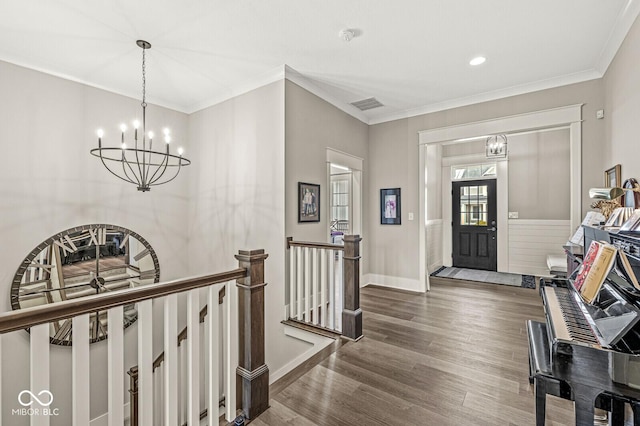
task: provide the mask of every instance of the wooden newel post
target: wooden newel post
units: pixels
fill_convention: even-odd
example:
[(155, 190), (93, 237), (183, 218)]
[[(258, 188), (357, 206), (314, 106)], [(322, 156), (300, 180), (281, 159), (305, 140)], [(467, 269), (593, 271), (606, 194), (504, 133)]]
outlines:
[(241, 384), (242, 406), (243, 415), (248, 419), (254, 419), (269, 407), (269, 371), (265, 361), (265, 345), (264, 332), (265, 326), (264, 291), (266, 284), (264, 280), (264, 261), (268, 256), (263, 250), (241, 251), (235, 256), (241, 268), (247, 268), (249, 272), (246, 277), (237, 280), (238, 294), (239, 334), (239, 365), (236, 370)]
[(362, 338), (362, 313), (359, 300), (360, 290), (360, 261), (359, 244), (362, 239), (359, 235), (344, 235), (344, 252), (343, 283), (344, 287), (342, 321), (342, 333), (344, 337), (355, 340)]

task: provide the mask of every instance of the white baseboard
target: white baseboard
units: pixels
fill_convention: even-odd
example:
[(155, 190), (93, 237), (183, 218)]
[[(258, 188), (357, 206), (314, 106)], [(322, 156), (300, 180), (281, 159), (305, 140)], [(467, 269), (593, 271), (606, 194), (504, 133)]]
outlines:
[[(108, 413), (104, 413), (104, 414), (97, 417), (91, 420), (89, 426), (108, 426)], [(130, 414), (130, 407), (129, 409), (130, 404), (126, 403), (125, 405), (124, 403), (124, 414), (125, 424), (129, 424), (126, 422), (129, 420)]]
[(317, 334), (305, 331), (295, 327), (284, 325), (284, 333), (288, 336), (311, 344), (313, 346), (297, 357), (292, 360), (276, 371), (269, 373), (269, 380), (271, 384), (278, 380), (294, 369), (299, 365), (334, 342), (334, 339), (325, 337)]
[(426, 291), (421, 283), (419, 279), (412, 279), (401, 277), (397, 277), (375, 274), (365, 274), (364, 277), (365, 286), (369, 284), (398, 289), (422, 293)]

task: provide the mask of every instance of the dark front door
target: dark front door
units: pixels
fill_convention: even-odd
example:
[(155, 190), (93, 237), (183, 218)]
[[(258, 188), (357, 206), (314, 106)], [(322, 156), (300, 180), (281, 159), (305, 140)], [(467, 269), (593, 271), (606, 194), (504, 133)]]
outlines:
[(453, 266), (456, 267), (497, 271), (496, 210), (496, 179), (487, 180), (465, 181), (453, 182), (452, 201)]

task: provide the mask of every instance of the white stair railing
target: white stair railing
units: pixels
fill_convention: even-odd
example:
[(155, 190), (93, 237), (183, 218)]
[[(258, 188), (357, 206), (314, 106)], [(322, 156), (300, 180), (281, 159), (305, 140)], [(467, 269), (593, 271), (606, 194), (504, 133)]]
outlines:
[[(201, 310), (196, 309), (200, 306), (197, 290), (190, 292), (187, 301), (187, 327), (177, 336), (178, 384), (176, 391), (178, 400), (178, 425), (199, 424), (201, 416), (208, 415), (212, 403), (215, 419), (219, 414), (219, 406), (225, 401), (225, 418), (233, 418), (235, 412), (233, 398), (226, 402), (226, 385), (235, 378), (235, 369), (226, 364), (225, 349), (230, 343), (226, 332), (227, 324), (234, 319), (227, 316), (234, 311), (228, 309), (228, 298), (223, 296), (234, 291), (235, 283), (229, 282), (213, 286), (207, 297), (207, 306)], [(154, 418), (165, 419), (164, 402), (166, 397), (165, 384), (165, 361), (163, 352), (153, 363), (153, 381), (155, 385), (154, 394), (159, 395), (153, 404)], [(198, 329), (197, 333), (192, 336), (188, 331)], [(213, 374), (208, 373), (213, 368)]]
[(288, 258), (287, 297), (285, 303), (285, 319), (341, 334), (345, 337), (356, 340), (362, 337), (362, 313), (359, 307), (359, 245), (361, 238), (357, 235), (345, 235), (344, 245), (313, 242), (302, 242), (287, 238)]
[[(138, 312), (138, 366), (129, 372), (136, 389), (132, 394), (130, 424), (144, 426), (190, 424), (200, 424), (201, 407), (208, 410), (209, 424), (218, 423), (220, 395), (225, 394), (225, 419), (230, 422), (235, 418), (237, 406), (235, 396), (238, 371), (242, 372), (243, 395), (253, 395), (242, 402), (242, 410), (246, 418), (253, 419), (268, 407), (268, 393), (255, 393), (268, 383), (268, 369), (264, 363), (263, 318), (251, 314), (263, 312), (264, 260), (267, 256), (262, 250), (242, 251), (236, 256), (241, 266), (228, 272), (125, 289), (0, 314), (0, 350), (5, 334), (29, 329), (30, 386), (18, 395), (9, 395), (2, 389), (5, 383), (0, 381), (0, 396), (22, 402), (29, 408), (15, 413), (29, 416), (31, 426), (48, 426), (51, 422), (51, 413), (56, 409), (51, 392), (50, 330), (52, 322), (72, 318), (73, 330), (71, 391), (72, 395), (71, 424), (87, 426), (90, 422), (90, 370), (98, 367), (89, 368), (90, 314), (107, 311), (109, 327), (106, 368), (108, 372), (107, 395), (108, 403), (107, 424), (121, 426), (125, 421), (125, 391), (124, 338), (123, 325), (123, 306), (136, 303)], [(163, 303), (164, 335), (164, 351), (161, 369), (154, 373), (153, 346), (153, 303)], [(177, 297), (179, 293), (187, 293), (187, 338), (178, 346), (178, 308)], [(237, 355), (245, 352), (258, 355), (259, 368), (253, 368)], [(238, 305), (238, 287), (244, 296), (256, 294), (249, 305)], [(208, 309), (204, 327), (199, 318), (199, 307), (206, 304)], [(224, 306), (219, 305), (220, 290), (226, 294)], [(240, 324), (243, 328), (243, 341), (238, 340)], [(200, 293), (206, 288), (206, 300), (200, 301)], [(254, 336), (251, 331), (257, 327), (261, 330)]]
[(296, 242), (289, 240), (289, 275), (288, 279), (289, 297), (286, 314), (287, 318), (340, 333), (342, 329), (341, 324), (343, 285), (343, 253), (344, 247), (340, 245)]

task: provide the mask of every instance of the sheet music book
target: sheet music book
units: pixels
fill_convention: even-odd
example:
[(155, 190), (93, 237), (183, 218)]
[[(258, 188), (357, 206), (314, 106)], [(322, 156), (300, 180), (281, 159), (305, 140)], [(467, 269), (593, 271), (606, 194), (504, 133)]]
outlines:
[(590, 246), (576, 279), (575, 284), (585, 302), (590, 303), (594, 300), (606, 278), (615, 263), (618, 251), (616, 247), (607, 243), (597, 241), (593, 241)]
[(581, 224), (577, 229), (569, 241), (574, 244), (582, 246), (584, 245), (584, 233), (583, 226), (590, 226), (599, 225), (600, 223), (605, 221), (605, 217), (600, 212), (590, 211), (585, 216)]

